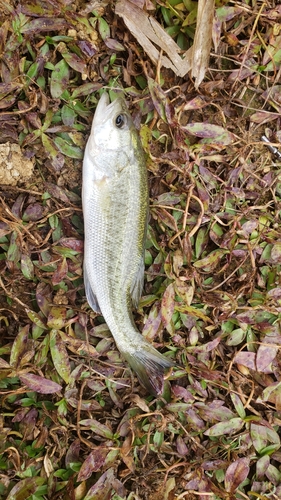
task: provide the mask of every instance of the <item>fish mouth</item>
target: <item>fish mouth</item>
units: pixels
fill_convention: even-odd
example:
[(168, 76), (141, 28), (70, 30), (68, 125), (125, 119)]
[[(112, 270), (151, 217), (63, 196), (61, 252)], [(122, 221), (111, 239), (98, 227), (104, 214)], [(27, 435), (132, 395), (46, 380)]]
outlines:
[(111, 115), (113, 116), (116, 114), (126, 111), (126, 105), (123, 98), (119, 97), (110, 103), (109, 94), (105, 91), (100, 98), (96, 108), (94, 116), (93, 125), (99, 125), (107, 121)]

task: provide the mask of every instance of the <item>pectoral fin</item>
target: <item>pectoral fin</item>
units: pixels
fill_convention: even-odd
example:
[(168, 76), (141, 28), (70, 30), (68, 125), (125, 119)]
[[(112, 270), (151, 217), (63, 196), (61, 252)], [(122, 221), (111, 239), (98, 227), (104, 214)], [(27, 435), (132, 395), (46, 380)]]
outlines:
[(97, 298), (91, 286), (86, 269), (86, 267), (84, 264), (83, 269), (84, 285), (85, 289), (86, 297), (89, 304), (93, 311), (97, 313), (101, 313)]

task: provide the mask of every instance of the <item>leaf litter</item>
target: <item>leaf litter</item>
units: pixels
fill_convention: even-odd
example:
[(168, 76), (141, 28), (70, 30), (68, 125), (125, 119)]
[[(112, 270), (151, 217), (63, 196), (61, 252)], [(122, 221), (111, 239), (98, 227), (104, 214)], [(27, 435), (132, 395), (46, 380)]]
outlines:
[[(280, 142), (280, 6), (253, 1), (219, 2), (202, 13), (202, 2), (132, 2), (121, 0), (117, 3), (32, 0), (28, 2), (1, 2), (1, 27), (0, 142), (6, 157), (1, 166), (0, 213), (0, 320), (1, 450), (0, 498), (149, 500), (181, 498), (242, 499), (270, 498), (277, 500), (281, 495), (280, 421), (281, 417), (280, 352), (280, 273), (281, 251), (280, 212), (281, 187), (280, 157), (274, 153)], [(155, 400), (144, 391), (122, 359), (102, 318), (92, 313), (86, 303), (82, 280), (83, 224), (81, 209), (81, 158), (93, 114), (103, 86), (113, 97), (124, 91), (146, 152), (149, 175), (151, 210), (145, 256), (146, 270), (144, 292), (134, 318), (146, 337), (175, 360), (176, 367), (166, 381), (163, 397)], [(193, 46), (193, 74), (187, 76), (187, 54)], [(202, 40), (206, 22), (209, 27), (204, 46)], [(260, 137), (265, 136), (273, 148), (268, 149)], [(138, 11), (142, 24), (129, 14)], [(209, 59), (209, 35), (213, 43)], [(21, 160), (12, 158), (14, 149)]]

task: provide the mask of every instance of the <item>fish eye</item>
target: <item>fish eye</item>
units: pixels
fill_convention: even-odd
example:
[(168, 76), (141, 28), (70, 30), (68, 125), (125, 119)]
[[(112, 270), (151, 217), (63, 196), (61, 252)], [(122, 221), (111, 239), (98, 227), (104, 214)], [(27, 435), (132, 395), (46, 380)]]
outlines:
[(120, 114), (116, 117), (115, 121), (115, 125), (120, 129), (123, 129), (127, 123), (127, 118), (125, 114)]

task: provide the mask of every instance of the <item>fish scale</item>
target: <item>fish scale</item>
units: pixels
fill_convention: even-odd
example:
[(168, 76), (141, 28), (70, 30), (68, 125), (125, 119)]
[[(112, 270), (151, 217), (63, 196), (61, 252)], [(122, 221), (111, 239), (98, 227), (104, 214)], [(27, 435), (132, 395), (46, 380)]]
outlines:
[(85, 238), (84, 253), (84, 280), (87, 299), (93, 310), (102, 314), (112, 334), (120, 352), (137, 375), (140, 381), (152, 394), (159, 395), (163, 389), (164, 371), (174, 364), (155, 349), (138, 331), (134, 322), (132, 312), (132, 303), (137, 306), (142, 290), (144, 267), (144, 248), (146, 236), (148, 205), (148, 192), (147, 173), (142, 148), (124, 99), (118, 98), (110, 104), (108, 96), (105, 92), (99, 101), (94, 117), (91, 132), (85, 150), (83, 165), (83, 177), (82, 194)]

